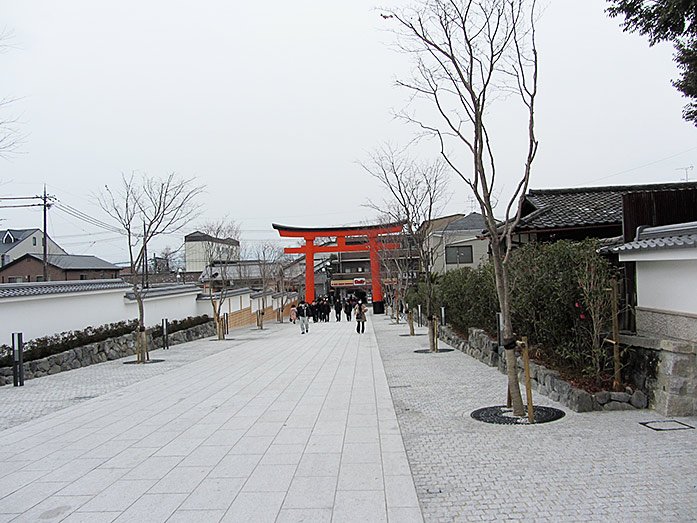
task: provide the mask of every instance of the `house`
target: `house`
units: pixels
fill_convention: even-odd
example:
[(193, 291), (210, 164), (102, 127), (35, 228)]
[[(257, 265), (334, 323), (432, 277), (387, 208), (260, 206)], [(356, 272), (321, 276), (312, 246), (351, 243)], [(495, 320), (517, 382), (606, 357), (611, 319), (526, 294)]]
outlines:
[(686, 194), (697, 192), (697, 181), (676, 183), (554, 189), (530, 189), (525, 197), (521, 219), (515, 230), (514, 240), (519, 242), (569, 240), (582, 240), (588, 238), (604, 238), (617, 237), (623, 235), (623, 196), (629, 194), (651, 192), (656, 193), (669, 192), (668, 200), (675, 202), (681, 193)]
[(475, 212), (455, 219), (446, 221), (444, 226), (437, 228), (432, 226), (428, 241), (431, 250), (433, 267), (433, 273), (442, 274), (451, 270), (466, 267), (477, 267), (488, 258), (488, 239), (483, 236), (482, 232), (486, 226), (483, 215)]
[(233, 238), (219, 238), (197, 231), (196, 231), (185, 236), (184, 240), (185, 244), (185, 271), (188, 273), (202, 273), (209, 264), (223, 263), (239, 260), (239, 241)]
[(639, 227), (633, 240), (611, 248), (619, 257), (620, 262), (635, 265), (636, 307), (636, 336), (623, 336), (623, 343), (650, 350), (657, 355), (658, 363), (653, 405), (656, 410), (665, 415), (689, 416), (697, 414), (697, 292), (697, 221), (649, 227)]
[[(31, 229), (10, 229), (0, 230), (0, 267), (4, 266), (28, 253), (43, 254), (43, 232), (37, 228)], [(47, 254), (67, 254), (64, 250), (49, 238), (47, 245)]]
[[(119, 279), (120, 268), (97, 257), (86, 255), (72, 255), (64, 254), (51, 254), (47, 255), (48, 281), (89, 280)], [(0, 267), (0, 283), (44, 282), (43, 273), (43, 258), (41, 254), (27, 253)]]

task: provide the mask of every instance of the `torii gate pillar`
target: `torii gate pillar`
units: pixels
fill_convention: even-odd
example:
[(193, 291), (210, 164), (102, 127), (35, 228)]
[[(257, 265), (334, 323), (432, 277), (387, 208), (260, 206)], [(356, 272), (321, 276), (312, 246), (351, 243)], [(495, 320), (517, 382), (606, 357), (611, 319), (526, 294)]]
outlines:
[[(312, 302), (315, 298), (314, 267), (314, 254), (318, 252), (363, 252), (368, 250), (370, 254), (371, 285), (374, 314), (384, 314), (384, 306), (380, 273), (379, 249), (396, 249), (401, 246), (396, 243), (384, 243), (379, 240), (379, 236), (385, 234), (393, 234), (401, 232), (404, 223), (393, 223), (395, 224), (365, 226), (326, 228), (308, 228), (292, 227), (273, 224), (273, 228), (279, 231), (280, 236), (302, 238), (306, 241), (303, 247), (288, 247), (283, 250), (288, 254), (304, 254), (306, 261), (305, 288), (305, 301)], [(317, 237), (337, 237), (337, 246), (317, 246), (314, 242)], [(368, 243), (346, 245), (346, 237), (368, 237)]]

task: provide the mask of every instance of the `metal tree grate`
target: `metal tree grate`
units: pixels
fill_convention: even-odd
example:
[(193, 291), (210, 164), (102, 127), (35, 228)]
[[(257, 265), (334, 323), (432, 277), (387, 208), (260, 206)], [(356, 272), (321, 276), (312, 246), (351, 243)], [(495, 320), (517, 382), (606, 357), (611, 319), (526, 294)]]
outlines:
[(453, 349), (440, 349), (436, 352), (429, 349), (421, 349), (413, 351), (416, 353), (425, 354), (434, 354), (452, 352), (455, 350)]
[[(471, 413), (471, 417), (479, 421), (496, 424), (513, 425), (530, 425), (527, 416), (523, 417), (513, 416), (512, 409), (505, 406), (495, 406), (491, 407), (487, 407), (476, 410)], [(533, 406), (535, 424), (545, 423), (558, 420), (565, 416), (564, 411), (555, 408), (542, 406)]]
[(665, 431), (684, 430), (695, 429), (695, 427), (689, 425), (679, 421), (675, 420), (654, 420), (656, 421), (638, 422), (642, 425), (651, 429), (655, 431)]

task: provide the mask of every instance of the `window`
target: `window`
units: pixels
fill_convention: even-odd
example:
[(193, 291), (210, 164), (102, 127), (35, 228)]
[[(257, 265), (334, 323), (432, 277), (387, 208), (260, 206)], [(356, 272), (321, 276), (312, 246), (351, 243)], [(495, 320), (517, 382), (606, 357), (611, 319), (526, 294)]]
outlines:
[(445, 247), (446, 260), (446, 264), (473, 264), (473, 255), (472, 246), (456, 246), (454, 247)]
[(15, 277), (8, 277), (8, 283), (22, 283), (23, 281), (23, 277), (19, 276)]
[(36, 246), (37, 245), (37, 241), (36, 237), (32, 237), (32, 242), (33, 246)]
[(80, 280), (87, 280), (87, 274), (80, 274), (79, 277)]
[(43, 275), (37, 275), (35, 278), (35, 282), (43, 282), (45, 281), (43, 277)]

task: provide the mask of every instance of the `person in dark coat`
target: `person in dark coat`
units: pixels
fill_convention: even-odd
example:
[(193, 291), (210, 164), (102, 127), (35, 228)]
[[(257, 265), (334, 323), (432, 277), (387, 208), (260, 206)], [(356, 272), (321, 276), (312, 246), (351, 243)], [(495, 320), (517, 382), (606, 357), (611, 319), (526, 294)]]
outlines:
[(344, 310), (347, 320), (347, 321), (351, 321), (352, 310), (352, 306), (350, 301), (351, 300), (347, 299), (344, 302)]
[(336, 319), (337, 322), (341, 321), (342, 305), (341, 301), (339, 299), (335, 299), (334, 307)]

